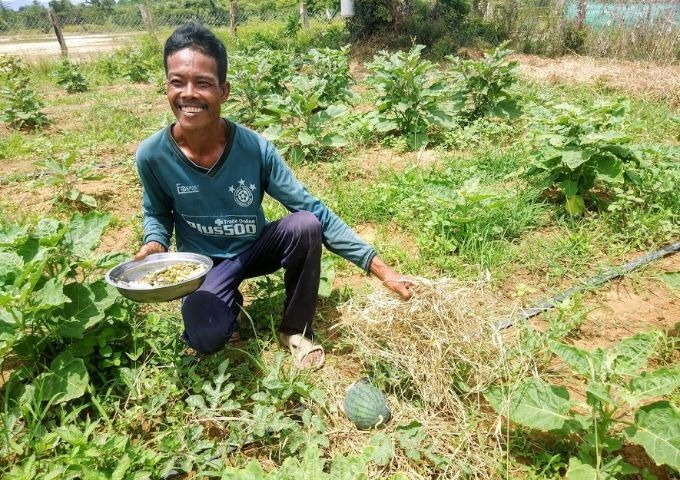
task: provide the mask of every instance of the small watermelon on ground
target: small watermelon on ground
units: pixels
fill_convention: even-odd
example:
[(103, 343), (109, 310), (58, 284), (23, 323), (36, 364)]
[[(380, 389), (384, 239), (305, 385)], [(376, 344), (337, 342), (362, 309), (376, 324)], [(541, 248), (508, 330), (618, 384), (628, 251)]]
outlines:
[(391, 419), (391, 413), (385, 396), (381, 391), (371, 384), (370, 380), (366, 378), (362, 378), (351, 385), (347, 390), (343, 405), (344, 411), (348, 418), (360, 429), (365, 430), (383, 426)]

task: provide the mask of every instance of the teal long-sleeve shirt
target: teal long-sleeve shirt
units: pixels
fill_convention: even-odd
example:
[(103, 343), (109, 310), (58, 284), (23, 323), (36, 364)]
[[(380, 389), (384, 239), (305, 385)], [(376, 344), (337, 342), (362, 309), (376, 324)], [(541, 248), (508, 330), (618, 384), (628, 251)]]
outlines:
[(367, 271), (376, 253), (372, 246), (363, 241), (336, 215), (298, 181), (270, 142), (242, 125), (226, 120), (229, 132), (226, 148), (218, 161), (210, 170), (195, 165), (185, 156), (172, 137), (170, 125), (141, 142), (136, 154), (137, 167), (143, 187), (144, 242), (157, 241), (167, 248), (174, 229), (178, 251), (195, 252), (218, 258), (232, 258), (246, 250), (260, 235), (267, 222), (262, 206), (265, 192), (278, 201), (290, 212), (309, 211), (317, 217), (322, 225), (324, 246)]

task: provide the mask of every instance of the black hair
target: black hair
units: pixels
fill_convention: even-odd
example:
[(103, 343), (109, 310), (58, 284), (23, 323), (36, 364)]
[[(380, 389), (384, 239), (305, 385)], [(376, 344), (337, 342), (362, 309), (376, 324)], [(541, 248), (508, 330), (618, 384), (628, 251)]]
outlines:
[(187, 48), (194, 49), (215, 59), (217, 64), (218, 76), (221, 85), (226, 82), (227, 66), (228, 64), (226, 48), (223, 42), (216, 37), (209, 29), (198, 23), (190, 22), (177, 28), (166, 41), (164, 48), (164, 64), (166, 75), (168, 70), (167, 65), (167, 60), (169, 56), (178, 51)]

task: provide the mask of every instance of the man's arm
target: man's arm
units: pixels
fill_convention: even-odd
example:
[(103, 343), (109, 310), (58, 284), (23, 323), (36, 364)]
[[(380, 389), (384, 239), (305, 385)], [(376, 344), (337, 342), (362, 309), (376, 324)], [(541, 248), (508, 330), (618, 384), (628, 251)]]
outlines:
[(384, 263), (384, 261), (377, 256), (374, 256), (370, 265), (370, 272), (382, 281), (383, 285), (399, 295), (402, 299), (407, 300), (411, 298), (412, 294), (409, 288), (413, 284), (412, 280), (408, 277), (400, 274), (391, 267)]
[(143, 197), (142, 202), (144, 218), (143, 223), (144, 230), (142, 247), (134, 257), (137, 261), (150, 254), (166, 252), (172, 235), (174, 224), (172, 213), (172, 200), (164, 191), (149, 164), (144, 161), (138, 150), (137, 157), (137, 164), (138, 172), (143, 189)]

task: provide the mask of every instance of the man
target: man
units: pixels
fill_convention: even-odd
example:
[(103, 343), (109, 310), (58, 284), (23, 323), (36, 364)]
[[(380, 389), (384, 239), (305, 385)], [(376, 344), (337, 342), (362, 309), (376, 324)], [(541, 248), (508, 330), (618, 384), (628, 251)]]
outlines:
[[(283, 320), (279, 328), (281, 342), (290, 348), (299, 367), (320, 367), (325, 359), (322, 347), (313, 343), (312, 320), (315, 312), (320, 276), (321, 244), (381, 279), (385, 285), (406, 300), (410, 297), (409, 282), (381, 260), (372, 247), (363, 241), (318, 199), (314, 197), (299, 183), (271, 144), (253, 131), (221, 117), (221, 105), (229, 98), (230, 84), (226, 81), (227, 55), (224, 44), (203, 26), (191, 23), (179, 28), (166, 41), (164, 52), (168, 101), (177, 121), (141, 142), (135, 158), (143, 187), (144, 239), (136, 258), (167, 251), (174, 228), (178, 250), (202, 253), (213, 258), (215, 265), (200, 288), (183, 299), (184, 340), (198, 352), (211, 353), (222, 348), (238, 326), (237, 320), (243, 300), (238, 288), (244, 279), (268, 274), (284, 267), (285, 298)], [(280, 202), (292, 213), (278, 221), (266, 223), (261, 203), (265, 192)]]

